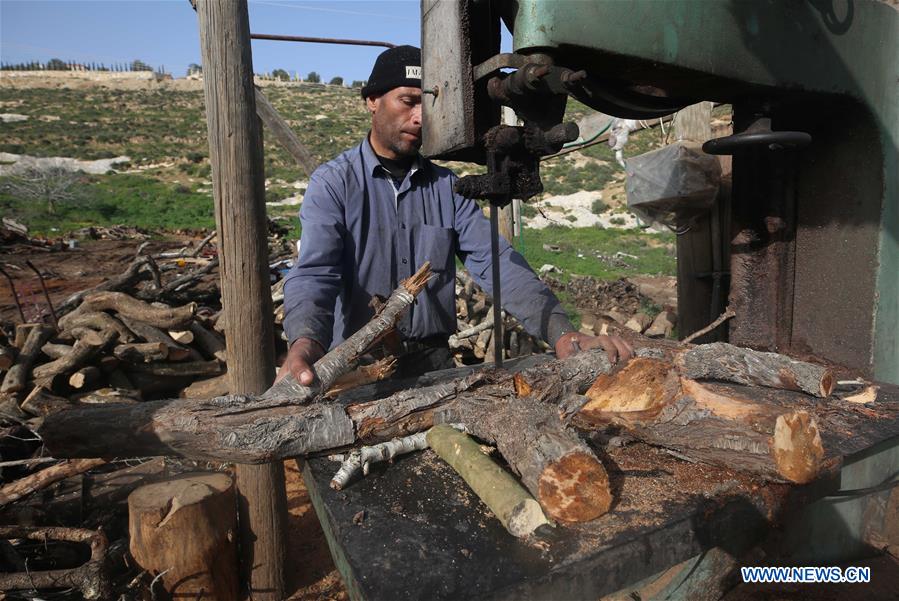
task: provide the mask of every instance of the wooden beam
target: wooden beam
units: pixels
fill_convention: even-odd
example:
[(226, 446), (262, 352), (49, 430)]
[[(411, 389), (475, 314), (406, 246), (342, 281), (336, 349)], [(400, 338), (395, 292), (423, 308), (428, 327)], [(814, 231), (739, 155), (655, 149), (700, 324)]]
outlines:
[(284, 119), (278, 112), (259, 88), (255, 88), (256, 106), (256, 111), (266, 128), (273, 134), (275, 138), (292, 156), (309, 177), (319, 164), (308, 149), (304, 146), (295, 133)]
[[(222, 302), (229, 315), (226, 331), (228, 357), (234, 358), (229, 373), (231, 390), (248, 393), (259, 393), (267, 389), (274, 375), (274, 361), (272, 309), (268, 267), (267, 229), (264, 199), (264, 176), (261, 126), (257, 118), (247, 0), (198, 0), (196, 4), (204, 70), (204, 85), (217, 230), (219, 234)], [(275, 601), (285, 598), (286, 586), (284, 568), (286, 525), (286, 497), (282, 463), (276, 462), (265, 466), (237, 466), (239, 517), (241, 528), (241, 564), (253, 599)]]

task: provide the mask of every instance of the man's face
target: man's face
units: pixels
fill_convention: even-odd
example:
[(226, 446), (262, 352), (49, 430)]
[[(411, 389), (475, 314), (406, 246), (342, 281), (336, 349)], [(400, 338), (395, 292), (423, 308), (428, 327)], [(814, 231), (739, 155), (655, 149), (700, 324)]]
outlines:
[(387, 158), (394, 159), (416, 155), (421, 145), (421, 89), (413, 87), (399, 87), (379, 96), (371, 96), (365, 101), (372, 116), (372, 129), (373, 145), (378, 152)]

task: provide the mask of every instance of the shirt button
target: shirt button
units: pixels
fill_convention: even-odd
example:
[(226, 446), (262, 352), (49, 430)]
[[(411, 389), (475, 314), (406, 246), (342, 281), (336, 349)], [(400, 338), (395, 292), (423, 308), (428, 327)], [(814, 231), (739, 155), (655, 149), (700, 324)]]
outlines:
[(402, 261), (403, 264), (407, 264), (407, 259), (405, 258), (403, 258)]
[(406, 225), (405, 223), (401, 223), (401, 225), (400, 223), (401, 229), (406, 229)]

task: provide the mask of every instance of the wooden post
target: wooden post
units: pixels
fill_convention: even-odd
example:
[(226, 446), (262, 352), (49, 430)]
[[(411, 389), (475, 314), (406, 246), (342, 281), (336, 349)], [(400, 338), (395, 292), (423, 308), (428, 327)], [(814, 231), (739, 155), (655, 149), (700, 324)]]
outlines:
[[(677, 236), (677, 251), (678, 331), (681, 338), (704, 327), (717, 316), (717, 312), (710, 308), (713, 296), (713, 279), (710, 274), (721, 270), (720, 261), (715, 269), (716, 254), (713, 250), (714, 242), (712, 234), (712, 213), (695, 219), (688, 232)], [(711, 102), (702, 102), (685, 108), (674, 115), (674, 139), (703, 143), (711, 137)], [(718, 332), (701, 337), (699, 341), (719, 340)], [(718, 211), (713, 214), (718, 218)], [(705, 274), (704, 278), (697, 275)], [(716, 314), (710, 317), (710, 313)]]
[[(247, 0), (196, 0), (204, 73), (204, 84), (217, 229), (219, 233), (222, 304), (227, 315), (226, 338), (231, 392), (260, 393), (268, 388), (274, 377), (273, 319), (268, 266), (267, 229), (264, 200), (264, 178), (261, 128), (256, 112)], [(241, 564), (253, 599), (280, 600), (286, 596), (284, 566), (286, 522), (286, 497), (282, 463), (259, 466), (237, 466)]]

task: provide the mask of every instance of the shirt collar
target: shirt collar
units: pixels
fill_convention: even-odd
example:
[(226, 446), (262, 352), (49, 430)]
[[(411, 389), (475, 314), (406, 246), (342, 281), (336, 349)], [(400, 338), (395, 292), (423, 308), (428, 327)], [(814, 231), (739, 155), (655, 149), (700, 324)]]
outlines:
[[(374, 175), (379, 172), (387, 174), (387, 172), (383, 167), (378, 159), (378, 157), (370, 143), (369, 137), (370, 133), (365, 136), (361, 146), (361, 150), (368, 175)], [(407, 178), (411, 178), (416, 172), (423, 168), (424, 164), (423, 159), (419, 153), (415, 158), (412, 164)]]

